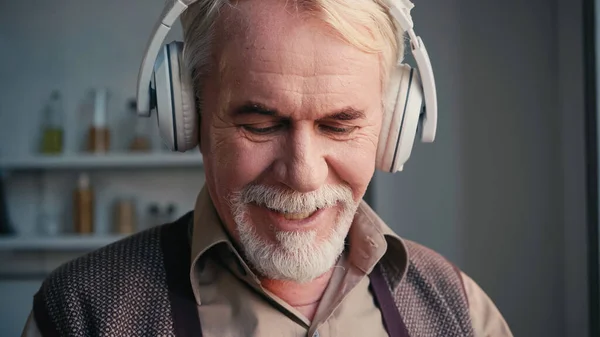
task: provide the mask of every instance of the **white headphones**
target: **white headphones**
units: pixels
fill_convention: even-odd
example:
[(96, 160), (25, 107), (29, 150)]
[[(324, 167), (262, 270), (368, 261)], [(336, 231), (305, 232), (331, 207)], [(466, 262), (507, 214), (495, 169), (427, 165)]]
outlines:
[[(402, 30), (408, 32), (412, 53), (417, 64), (418, 71), (405, 64), (398, 64), (391, 75), (376, 159), (376, 168), (386, 172), (394, 172), (401, 171), (405, 162), (409, 159), (418, 128), (423, 142), (434, 142), (437, 125), (437, 102), (435, 82), (429, 56), (421, 38), (415, 35), (410, 10), (415, 6), (408, 0), (386, 0), (390, 13)], [(156, 109), (160, 132), (163, 140), (171, 150), (182, 152), (192, 149), (197, 145), (198, 122), (193, 89), (189, 73), (182, 61), (183, 53), (183, 43), (175, 41), (163, 46), (163, 42), (172, 25), (189, 6), (198, 0), (173, 0), (168, 2), (156, 26), (149, 42), (139, 71), (137, 87), (137, 107), (139, 116), (149, 117), (151, 109)], [(403, 44), (403, 37), (399, 36), (399, 43)], [(153, 78), (155, 88), (151, 88)]]

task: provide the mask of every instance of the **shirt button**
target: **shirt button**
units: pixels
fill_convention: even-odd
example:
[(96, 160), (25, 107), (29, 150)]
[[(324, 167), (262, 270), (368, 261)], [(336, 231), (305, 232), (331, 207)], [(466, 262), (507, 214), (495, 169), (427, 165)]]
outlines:
[(313, 337), (319, 337), (320, 336), (318, 331), (315, 331), (313, 335)]

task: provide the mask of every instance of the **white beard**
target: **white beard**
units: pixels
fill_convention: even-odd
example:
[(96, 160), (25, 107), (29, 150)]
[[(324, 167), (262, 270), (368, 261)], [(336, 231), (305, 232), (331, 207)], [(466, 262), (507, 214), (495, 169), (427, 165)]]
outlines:
[[(260, 185), (249, 185), (240, 191), (233, 194), (230, 201), (234, 219), (244, 253), (248, 263), (260, 274), (268, 279), (292, 281), (298, 283), (306, 283), (324, 274), (334, 266), (344, 249), (345, 239), (353, 220), (358, 204), (353, 200), (351, 188), (343, 185), (326, 185), (316, 191), (307, 193), (301, 193), (293, 191), (284, 191), (272, 187)], [(317, 238), (317, 231), (277, 231), (275, 227), (270, 224), (260, 227), (272, 229), (275, 233), (276, 244), (262, 237), (256, 231), (257, 224), (252, 224), (247, 212), (249, 203), (254, 203), (258, 205), (282, 212), (293, 213), (312, 212), (320, 208), (329, 207), (339, 204), (343, 209), (336, 219), (332, 229), (325, 238)]]

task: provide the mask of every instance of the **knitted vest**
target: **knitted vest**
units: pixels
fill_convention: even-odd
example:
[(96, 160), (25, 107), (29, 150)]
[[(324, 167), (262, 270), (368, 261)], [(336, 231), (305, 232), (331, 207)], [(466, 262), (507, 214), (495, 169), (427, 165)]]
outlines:
[[(201, 336), (201, 326), (189, 278), (190, 262), (189, 232), (192, 221), (192, 211), (175, 222), (150, 229), (95, 251), (65, 264), (54, 271), (48, 276), (34, 297), (34, 316), (42, 336)], [(460, 276), (452, 265), (438, 255), (414, 243), (407, 241), (409, 260), (406, 274), (402, 275), (400, 268), (391, 261), (382, 260), (370, 276), (372, 293), (376, 304), (380, 309), (385, 327), (391, 337), (473, 337), (468, 304)]]

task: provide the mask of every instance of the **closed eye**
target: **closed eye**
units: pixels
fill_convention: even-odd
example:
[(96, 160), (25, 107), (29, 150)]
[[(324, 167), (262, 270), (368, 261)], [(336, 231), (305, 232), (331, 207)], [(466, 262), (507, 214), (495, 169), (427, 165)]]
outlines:
[(278, 131), (282, 126), (281, 124), (277, 124), (272, 126), (262, 128), (252, 127), (254, 126), (246, 125), (242, 126), (243, 129), (257, 135), (264, 135), (272, 133)]
[(338, 134), (346, 134), (350, 133), (356, 129), (356, 127), (355, 126), (347, 127), (336, 126), (326, 125), (322, 125), (320, 126), (319, 126), (321, 130), (326, 132)]

